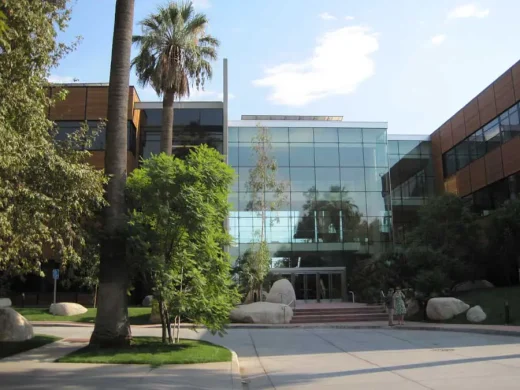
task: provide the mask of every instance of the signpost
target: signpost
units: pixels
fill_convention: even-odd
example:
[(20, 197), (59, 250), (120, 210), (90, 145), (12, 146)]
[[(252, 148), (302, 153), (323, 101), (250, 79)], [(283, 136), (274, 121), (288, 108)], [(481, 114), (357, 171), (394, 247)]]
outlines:
[(52, 272), (52, 274), (54, 282), (54, 296), (53, 303), (56, 303), (56, 299), (57, 285), (57, 281), (59, 278), (59, 269), (53, 269)]

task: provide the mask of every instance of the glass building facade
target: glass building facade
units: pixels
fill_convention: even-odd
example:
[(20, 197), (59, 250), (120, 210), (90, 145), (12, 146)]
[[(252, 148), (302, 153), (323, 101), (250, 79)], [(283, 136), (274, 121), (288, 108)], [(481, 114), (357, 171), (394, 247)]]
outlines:
[[(277, 179), (286, 183), (285, 203), (276, 211), (267, 213), (267, 225), (265, 236), (270, 250), (273, 268), (343, 267), (350, 270), (357, 258), (364, 258), (385, 250), (391, 243), (391, 213), (390, 184), (388, 180), (388, 148), (386, 123), (351, 123), (336, 121), (268, 121), (258, 122), (252, 121), (229, 122), (228, 162), (235, 170), (237, 175), (230, 201), (234, 207), (228, 223), (236, 244), (229, 250), (234, 260), (249, 248), (261, 226), (262, 220), (258, 212), (248, 209), (251, 198), (246, 186), (250, 170), (256, 163), (252, 142), (260, 127), (267, 128), (271, 136), (272, 154), (278, 164)], [(307, 298), (312, 299), (313, 289), (309, 285)], [(272, 199), (275, 194), (265, 193), (266, 200)]]
[(388, 142), (388, 157), (390, 169), (389, 173), (391, 186), (393, 229), (393, 240), (396, 245), (405, 244), (407, 236), (417, 221), (417, 212), (435, 193), (435, 180), (432, 155), (431, 142), (428, 136), (398, 135), (390, 135)]
[[(223, 108), (199, 107), (190, 108), (189, 104), (184, 103), (187, 108), (174, 108), (173, 145), (173, 153), (177, 156), (183, 156), (189, 151), (190, 147), (199, 145), (206, 144), (214, 148), (223, 153)], [(141, 156), (146, 159), (152, 154), (158, 154), (160, 150), (160, 137), (162, 122), (162, 108), (147, 108), (141, 111)], [(191, 106), (197, 106), (196, 103)]]

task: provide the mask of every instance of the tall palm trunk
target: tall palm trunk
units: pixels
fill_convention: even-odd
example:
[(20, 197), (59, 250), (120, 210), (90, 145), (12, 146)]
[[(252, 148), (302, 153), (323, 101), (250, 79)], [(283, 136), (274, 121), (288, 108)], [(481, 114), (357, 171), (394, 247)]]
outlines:
[(117, 0), (116, 4), (108, 102), (108, 121), (106, 131), (105, 169), (110, 178), (106, 192), (106, 198), (109, 204), (104, 211), (104, 225), (105, 233), (101, 243), (98, 308), (95, 326), (90, 342), (102, 347), (128, 345), (131, 338), (127, 304), (128, 276), (126, 260), (126, 239), (123, 233), (126, 225), (126, 209), (124, 193), (126, 181), (127, 157), (127, 133), (130, 61), (134, 7), (134, 0)]
[(160, 151), (165, 153), (168, 155), (172, 155), (173, 139), (173, 134), (174, 112), (174, 91), (165, 91), (163, 97), (162, 125), (160, 148)]

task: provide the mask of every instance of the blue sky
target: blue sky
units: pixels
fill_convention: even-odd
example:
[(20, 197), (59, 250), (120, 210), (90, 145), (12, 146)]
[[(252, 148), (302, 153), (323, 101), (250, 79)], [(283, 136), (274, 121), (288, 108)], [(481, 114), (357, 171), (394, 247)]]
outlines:
[[(439, 0), (366, 0), (194, 0), (197, 10), (207, 14), (210, 20), (209, 32), (220, 40), (219, 59), (214, 66), (214, 77), (203, 90), (192, 94), (190, 100), (220, 100), (222, 90), (222, 58), (229, 58), (230, 119), (238, 119), (243, 114), (342, 115), (347, 121), (388, 121), (390, 134), (429, 134), (519, 59), (518, 20), (520, 0), (481, 0), (477, 1)], [(60, 37), (67, 42), (80, 35), (84, 38), (77, 50), (62, 61), (60, 67), (52, 71), (51, 81), (108, 82), (115, 0), (75, 0), (70, 28)], [(135, 32), (139, 33), (138, 21), (156, 9), (165, 0), (135, 0)], [(160, 99), (148, 88), (139, 88), (140, 100), (156, 100)], [(132, 70), (131, 83), (136, 85), (136, 77)]]

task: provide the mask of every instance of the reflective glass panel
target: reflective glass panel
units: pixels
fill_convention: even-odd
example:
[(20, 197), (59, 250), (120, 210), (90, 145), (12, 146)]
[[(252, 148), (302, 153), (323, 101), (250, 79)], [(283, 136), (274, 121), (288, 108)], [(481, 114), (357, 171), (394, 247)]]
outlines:
[(313, 141), (313, 128), (289, 128), (289, 138), (290, 142), (303, 142), (312, 143)]
[(269, 128), (269, 133), (271, 137), (271, 142), (275, 143), (282, 142), (288, 142), (288, 128)]
[(316, 184), (315, 179), (315, 168), (307, 168), (291, 167), (290, 170), (292, 191), (308, 191), (309, 189), (314, 188)]
[(399, 141), (391, 140), (389, 140), (388, 143), (388, 153), (396, 155), (399, 154)]
[(420, 146), (419, 148), (420, 141), (412, 140), (400, 140), (399, 143), (399, 154), (402, 155), (410, 154), (411, 155), (418, 155), (421, 153)]
[(363, 154), (363, 149), (362, 144), (357, 144), (354, 143), (350, 144), (339, 144), (340, 161), (340, 165), (344, 167), (364, 167)]
[(238, 132), (238, 136), (239, 142), (252, 142), (253, 138), (257, 135), (258, 131), (259, 130), (255, 127), (247, 128), (249, 127), (240, 127)]
[(228, 142), (237, 142), (239, 141), (238, 134), (238, 128), (236, 127), (229, 127), (228, 130)]
[(366, 192), (367, 206), (367, 216), (384, 216), (387, 208), (385, 205), (385, 199), (381, 192)]
[(366, 191), (383, 191), (384, 189), (385, 177), (389, 170), (382, 168), (365, 168), (365, 173)]
[(316, 186), (318, 191), (340, 191), (340, 181), (339, 168), (330, 167), (328, 168), (316, 168)]
[(362, 141), (362, 133), (361, 129), (349, 128), (338, 128), (338, 132), (339, 140), (340, 143), (361, 143)]
[(228, 147), (228, 162), (230, 166), (237, 167), (239, 164), (239, 155), (238, 157), (239, 145), (236, 143), (230, 143)]
[(314, 166), (314, 151), (313, 144), (299, 143), (290, 143), (290, 166)]
[(366, 144), (366, 142), (363, 146), (364, 150), (364, 158), (365, 166), (372, 167), (386, 167), (388, 163), (387, 161), (387, 157), (386, 144)]
[(386, 143), (387, 141), (386, 133), (386, 129), (370, 129), (364, 128), (363, 130), (362, 128), (363, 134), (363, 143)]
[(271, 144), (272, 148), (271, 150), (272, 156), (276, 161), (278, 166), (281, 167), (285, 167), (289, 166), (289, 144), (285, 143), (273, 143)]
[(338, 143), (323, 143), (321, 144), (315, 144), (315, 158), (316, 166), (320, 166), (339, 167), (339, 158)]
[(345, 191), (341, 193), (342, 197), (342, 206), (343, 214), (348, 215), (357, 215), (362, 216), (367, 214), (366, 206), (366, 192), (355, 192)]
[(314, 128), (314, 142), (318, 143), (325, 142), (332, 142), (337, 143), (338, 141), (338, 133), (337, 128)]
[(341, 168), (341, 187), (347, 191), (365, 191), (365, 174), (363, 168)]
[(251, 143), (240, 143), (238, 148), (239, 156), (239, 164), (242, 168), (247, 166), (251, 167), (255, 165), (256, 163), (256, 156)]

